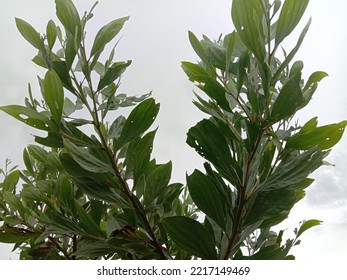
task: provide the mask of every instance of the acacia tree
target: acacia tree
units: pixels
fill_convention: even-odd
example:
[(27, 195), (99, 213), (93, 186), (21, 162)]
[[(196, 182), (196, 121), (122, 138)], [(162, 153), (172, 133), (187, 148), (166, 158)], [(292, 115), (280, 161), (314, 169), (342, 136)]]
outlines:
[[(305, 82), (302, 77), (303, 61), (292, 62), (308, 30), (311, 20), (306, 25), (293, 49), (288, 53), (284, 51), (282, 60), (275, 56), (282, 42), (299, 23), (309, 0), (285, 0), (281, 8), (281, 1), (237, 0), (232, 1), (232, 20), (237, 30), (214, 42), (205, 36), (200, 40), (189, 31), (190, 43), (201, 60), (197, 63), (183, 62), (181, 67), (207, 98), (197, 95), (194, 104), (208, 116), (188, 131), (187, 143), (205, 159), (204, 171), (196, 170), (187, 177), (187, 188), (180, 183), (170, 183), (172, 163), (158, 164), (151, 154), (156, 130), (149, 130), (159, 112), (159, 106), (149, 94), (137, 97), (118, 92), (121, 76), (132, 61), (114, 62), (115, 46), (111, 51), (106, 61), (100, 61), (106, 47), (119, 33), (128, 17), (117, 19), (103, 26), (97, 33), (89, 52), (86, 47), (86, 27), (95, 6), (81, 17), (71, 0), (56, 0), (56, 13), (62, 29), (52, 19), (48, 22), (45, 34), (40, 34), (28, 23), (21, 19), (16, 19), (17, 28), (22, 35), (38, 52), (32, 61), (47, 70), (45, 76), (38, 79), (43, 100), (36, 100), (28, 84), (29, 97), (25, 99), (25, 106), (17, 105), (1, 106), (0, 110), (28, 125), (44, 132), (46, 136), (35, 136), (36, 145), (30, 145), (22, 152), (26, 170), (8, 167), (9, 161), (1, 172), (5, 178), (0, 185), (0, 242), (11, 243), (20, 251), (20, 259), (268, 259), (292, 259), (289, 250), (300, 242), (298, 238), (307, 229), (321, 223), (317, 220), (303, 221), (292, 239), (282, 241), (283, 231), (276, 233), (270, 229), (285, 220), (293, 206), (304, 197), (306, 188), (314, 182), (308, 176), (322, 165), (331, 148), (340, 140), (347, 122), (317, 127), (317, 116), (301, 126), (293, 123), (294, 114), (308, 104), (319, 83), (328, 74), (320, 71), (313, 73)], [(127, 117), (120, 115), (117, 109), (136, 105)], [(81, 118), (81, 111), (90, 117)]]

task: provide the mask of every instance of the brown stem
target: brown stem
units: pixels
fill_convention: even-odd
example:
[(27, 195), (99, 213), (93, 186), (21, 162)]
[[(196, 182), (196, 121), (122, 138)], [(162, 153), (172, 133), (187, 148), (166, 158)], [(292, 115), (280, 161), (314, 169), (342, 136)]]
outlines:
[(238, 235), (242, 232), (242, 228), (240, 224), (243, 214), (246, 203), (247, 203), (246, 192), (252, 166), (252, 162), (258, 148), (263, 134), (266, 128), (262, 130), (258, 136), (256, 143), (252, 152), (249, 156), (247, 161), (246, 172), (243, 184), (239, 186), (238, 190), (237, 209), (237, 213), (234, 221), (233, 222), (232, 234), (228, 239), (228, 244), (227, 249), (223, 258), (224, 260), (228, 259), (231, 253), (234, 246), (235, 241)]
[(48, 239), (55, 245), (58, 250), (62, 252), (66, 259), (70, 260), (74, 259), (67, 253), (67, 251), (63, 249), (60, 245), (53, 237), (49, 236)]

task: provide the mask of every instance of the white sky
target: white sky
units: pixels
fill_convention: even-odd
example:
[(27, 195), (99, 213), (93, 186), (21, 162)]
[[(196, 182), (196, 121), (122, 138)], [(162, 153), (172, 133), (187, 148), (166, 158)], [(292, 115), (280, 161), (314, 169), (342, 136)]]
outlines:
[[(159, 162), (173, 161), (173, 181), (184, 182), (186, 172), (191, 173), (194, 168), (201, 168), (202, 160), (185, 143), (187, 130), (204, 117), (192, 103), (194, 86), (190, 83), (181, 69), (180, 62), (186, 60), (194, 62), (197, 58), (189, 44), (187, 33), (190, 29), (200, 38), (203, 33), (214, 39), (233, 30), (230, 14), (231, 0), (220, 0), (101, 0), (95, 10), (95, 15), (87, 28), (91, 40), (99, 28), (113, 19), (130, 15), (130, 20), (122, 31), (123, 36), (116, 53), (116, 59), (123, 60), (130, 59), (134, 62), (124, 75), (122, 82), (122, 90), (129, 95), (142, 94), (153, 90), (153, 97), (162, 104), (156, 124), (159, 128), (154, 146), (154, 154)], [(300, 27), (304, 25), (311, 15), (313, 20), (310, 30), (296, 59), (305, 61), (304, 73), (306, 77), (315, 70), (322, 70), (328, 72), (330, 76), (322, 81), (310, 105), (298, 115), (301, 124), (314, 116), (318, 116), (320, 125), (347, 119), (346, 74), (347, 57), (345, 53), (347, 49), (347, 0), (311, 0)], [(293, 251), (298, 260), (311, 259), (333, 259), (347, 255), (347, 243), (344, 238), (347, 233), (347, 184), (345, 179), (347, 167), (346, 137), (344, 137), (327, 159), (337, 167), (324, 167), (313, 175), (317, 179), (305, 198), (295, 208), (289, 219), (279, 229), (288, 228), (288, 234), (301, 220), (315, 218), (325, 221), (323, 225), (307, 232), (302, 237), (302, 244)], [(29, 22), (38, 30), (43, 33), (48, 19), (53, 18), (56, 22), (54, 0), (1, 1), (0, 18), (0, 58), (0, 105), (11, 104), (22, 104), (27, 94), (27, 83), (31, 82), (34, 91), (38, 92), (36, 76), (44, 73), (30, 61), (36, 52), (20, 35), (15, 26), (14, 17), (19, 17)], [(31, 135), (37, 132), (2, 113), (0, 113), (0, 166), (2, 167), (6, 158), (11, 158), (14, 164), (22, 164), (22, 152), (24, 147), (33, 141)], [(0, 244), (0, 259), (18, 258), (15, 254), (10, 254), (11, 246)], [(75, 1), (80, 12), (90, 9), (94, 1), (88, 0)], [(292, 39), (283, 43), (289, 51), (295, 44), (297, 37), (293, 34)], [(302, 30), (298, 28), (296, 35)]]

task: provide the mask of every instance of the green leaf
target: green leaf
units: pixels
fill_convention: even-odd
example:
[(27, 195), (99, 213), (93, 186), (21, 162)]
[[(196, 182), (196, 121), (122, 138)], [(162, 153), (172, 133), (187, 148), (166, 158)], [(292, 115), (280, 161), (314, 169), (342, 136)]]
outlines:
[(51, 234), (77, 234), (84, 235), (85, 233), (81, 227), (71, 220), (66, 217), (60, 213), (56, 212), (52, 212), (47, 214), (49, 218), (51, 221), (51, 223), (44, 233), (40, 236), (42, 237)]
[(37, 49), (39, 50), (43, 50), (45, 49), (43, 41), (40, 37), (39, 33), (33, 28), (30, 24), (23, 20), (18, 18), (15, 18), (15, 20), (17, 28), (23, 37), (33, 46)]
[(40, 113), (30, 108), (18, 105), (9, 105), (7, 106), (1, 106), (0, 109), (1, 110), (15, 118), (20, 121), (23, 122), (28, 125), (36, 128), (42, 130), (49, 131), (53, 125), (51, 121), (42, 113)]
[(48, 156), (48, 152), (42, 148), (36, 145), (30, 144), (27, 148), (29, 153), (33, 158), (42, 163), (46, 162)]
[(141, 138), (131, 141), (127, 149), (127, 153), (125, 162), (126, 168), (126, 175), (128, 178), (131, 173), (133, 175), (134, 183), (135, 187), (139, 179), (139, 178), (147, 168), (149, 163), (153, 145), (154, 138), (156, 133), (156, 130), (146, 134), (146, 135)]
[(229, 147), (227, 142), (224, 136), (218, 128), (209, 120), (204, 119), (197, 124), (188, 131), (187, 144), (196, 150), (199, 155), (208, 160), (221, 172), (224, 177), (234, 184), (238, 184), (240, 181), (239, 173), (240, 175), (240, 168), (237, 162), (232, 159)]
[(55, 71), (51, 70), (49, 70), (46, 74), (44, 80), (44, 87), (43, 96), (51, 112), (53, 119), (57, 122), (55, 123), (60, 123), (60, 122), (62, 115), (63, 108), (64, 102), (64, 93), (63, 86), (59, 77)]
[(226, 49), (222, 46), (221, 46), (219, 42), (214, 42), (205, 36), (204, 35), (204, 40), (201, 41), (201, 45), (206, 55), (207, 62), (205, 61), (204, 60), (204, 64), (215, 67), (224, 71), (225, 71), (230, 68), (226, 68), (226, 60), (227, 62), (226, 53)]
[(100, 228), (94, 221), (92, 218), (78, 202), (78, 201), (75, 200), (75, 206), (80, 220), (80, 224), (81, 228), (83, 228), (84, 231), (94, 236), (103, 237), (105, 238), (106, 236), (105, 234)]
[(225, 91), (224, 87), (217, 82), (201, 65), (188, 62), (182, 62), (182, 68), (189, 78), (190, 81), (195, 81), (200, 83), (199, 88), (203, 91), (212, 99), (216, 100), (219, 106), (225, 110), (230, 111), (229, 103), (226, 97)]
[(310, 219), (312, 220), (305, 221), (302, 223), (300, 227), (296, 236), (296, 238), (299, 238), (300, 235), (307, 230), (315, 226), (321, 225), (322, 221), (314, 219)]
[(296, 202), (297, 198), (294, 191), (289, 189), (280, 189), (278, 190), (267, 190), (260, 192), (254, 197), (252, 206), (250, 208), (247, 212), (246, 216), (243, 223), (244, 227), (251, 224), (271, 218), (277, 215), (286, 210), (290, 210)]
[(75, 41), (75, 36), (68, 32), (66, 34), (66, 38), (65, 43), (66, 41), (65, 52), (65, 58), (67, 69), (70, 70), (77, 54), (77, 47), (79, 47), (75, 45), (76, 39)]
[(12, 192), (15, 190), (17, 184), (18, 184), (20, 176), (20, 171), (18, 170), (14, 170), (6, 176), (2, 184), (3, 191), (7, 191)]
[(247, 48), (252, 51), (260, 63), (264, 61), (266, 53), (265, 48), (265, 37), (263, 27), (264, 13), (261, 1), (257, 0), (233, 0), (232, 5), (232, 19), (236, 29), (242, 41)]
[(316, 146), (320, 149), (325, 150), (331, 148), (339, 142), (343, 135), (345, 128), (347, 124), (347, 121), (343, 121), (339, 123), (326, 125), (325, 126), (317, 127), (317, 118), (315, 117), (306, 123), (300, 131), (287, 140), (287, 147), (296, 149), (301, 150), (307, 150)]
[(225, 230), (225, 212), (223, 207), (223, 203), (219, 194), (213, 182), (209, 176), (205, 176), (204, 174), (197, 170), (196, 170), (189, 176), (187, 176), (187, 183), (190, 194), (194, 202), (198, 208), (208, 216), (214, 220), (221, 228)]
[(77, 177), (73, 179), (78, 189), (87, 195), (93, 198), (108, 202), (109, 203), (118, 205), (123, 208), (129, 208), (130, 206), (128, 202), (119, 194), (116, 191), (117, 184), (114, 184), (111, 179), (109, 180), (101, 180), (96, 178), (90, 177), (84, 176), (86, 177)]
[(112, 169), (111, 165), (107, 164), (94, 156), (85, 148), (77, 146), (67, 139), (64, 139), (64, 145), (67, 151), (72, 158), (83, 168), (88, 171), (98, 173), (104, 173), (109, 172), (113, 173), (113, 169)]
[(51, 112), (53, 119), (57, 122), (55, 123), (60, 123), (61, 117), (63, 112), (64, 100), (64, 93), (63, 86), (61, 82), (59, 77), (55, 71), (51, 70), (49, 70), (46, 74), (43, 83), (44, 88), (43, 95), (44, 98)]
[(65, 211), (66, 211), (72, 215), (72, 217), (76, 218), (76, 209), (74, 199), (74, 192), (73, 187), (67, 175), (61, 174), (63, 175), (60, 175), (56, 183), (57, 184), (58, 194), (58, 198), (60, 205), (64, 207)]
[(44, 146), (55, 148), (62, 148), (64, 147), (63, 142), (61, 137), (62, 136), (57, 133), (54, 133), (48, 132), (48, 136), (46, 137), (35, 136), (35, 142)]
[(9, 191), (4, 191), (3, 194), (3, 200), (8, 204), (12, 211), (18, 211), (22, 218), (24, 218), (24, 214), (26, 211), (20, 199), (16, 195)]
[(119, 138), (116, 143), (115, 147), (116, 151), (123, 147), (123, 146), (143, 133), (151, 126), (155, 119), (158, 113), (159, 109), (159, 104), (156, 104), (153, 98), (149, 98), (138, 105), (132, 110), (130, 114), (125, 123)]
[(129, 60), (125, 62), (119, 62), (113, 63), (111, 67), (109, 67), (104, 76), (100, 79), (97, 90), (99, 91), (101, 90), (113, 82), (118, 78), (121, 76), (121, 75), (131, 63), (131, 61)]
[(292, 32), (299, 22), (303, 15), (310, 0), (299, 0), (301, 1), (293, 0), (285, 0), (280, 13), (276, 31), (275, 42), (276, 47)]
[(195, 35), (190, 31), (188, 32), (189, 40), (193, 48), (196, 53), (201, 59), (202, 61), (208, 65), (210, 65), (210, 62), (207, 57), (201, 44)]
[(79, 32), (81, 32), (81, 26), (80, 17), (76, 8), (71, 0), (55, 0), (56, 6), (56, 13), (58, 18), (63, 25), (71, 34), (75, 35), (76, 27), (79, 28)]
[(146, 179), (146, 185), (144, 193), (144, 204), (147, 206), (151, 204), (157, 197), (160, 193), (163, 193), (164, 189), (169, 183), (171, 176), (172, 169), (172, 165), (171, 161), (166, 164), (159, 165), (157, 166), (151, 171)]
[(242, 259), (249, 260), (284, 260), (291, 246), (288, 243), (286, 247), (281, 247), (277, 244), (274, 244), (261, 248), (258, 252), (251, 256), (242, 258)]
[(21, 243), (33, 237), (37, 236), (37, 234), (29, 231), (24, 230), (20, 228), (16, 228), (0, 227), (0, 243)]
[(271, 117), (276, 121), (282, 120), (287, 118), (291, 116), (298, 110), (300, 106), (304, 101), (302, 93), (300, 84), (301, 80), (301, 71), (298, 71), (287, 81), (281, 90), (273, 105), (271, 113)]
[(203, 225), (196, 221), (190, 218), (181, 216), (176, 216), (172, 217), (162, 218), (162, 223), (165, 229), (174, 243), (180, 248), (195, 256), (199, 257), (203, 259), (209, 259), (213, 260), (217, 259), (217, 256), (215, 248), (214, 239)]
[(63, 61), (53, 61), (52, 63), (52, 67), (53, 69), (58, 75), (64, 87), (70, 91), (70, 92), (75, 93), (74, 87), (73, 87), (69, 72), (67, 65), (67, 62)]
[(57, 28), (53, 20), (50, 20), (47, 25), (46, 30), (46, 34), (49, 48), (52, 49), (54, 45), (57, 38)]
[(79, 256), (91, 258), (96, 258), (107, 255), (113, 252), (113, 251), (107, 243), (103, 241), (89, 241), (85, 243), (74, 253), (75, 256)]
[(305, 181), (309, 175), (323, 164), (323, 160), (328, 154), (328, 152), (323, 152), (316, 148), (311, 149), (293, 157), (289, 156), (283, 159), (272, 174), (264, 181), (258, 186), (258, 191), (273, 189), (273, 190), (280, 189), (301, 189), (303, 183), (305, 186)]
[(29, 154), (28, 150), (25, 148), (23, 151), (23, 160), (27, 171), (31, 174), (35, 173), (34, 172), (33, 165), (34, 165), (34, 161), (33, 157)]
[(103, 51), (106, 44), (110, 42), (120, 31), (122, 28), (124, 24), (129, 18), (130, 17), (125, 17), (114, 20), (101, 28), (98, 32), (94, 40), (93, 46), (92, 47), (90, 57), (94, 56), (95, 54), (99, 54)]
[(305, 92), (311, 85), (321, 81), (324, 78), (328, 76), (329, 75), (325, 72), (321, 71), (317, 71), (312, 74), (311, 75), (308, 80), (304, 88), (303, 87), (303, 92)]

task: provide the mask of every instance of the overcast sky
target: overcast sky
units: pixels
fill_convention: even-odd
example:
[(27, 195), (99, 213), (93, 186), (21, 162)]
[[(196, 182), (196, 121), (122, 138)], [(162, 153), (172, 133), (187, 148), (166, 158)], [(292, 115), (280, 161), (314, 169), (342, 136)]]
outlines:
[[(95, 11), (95, 16), (86, 28), (91, 40), (99, 28), (113, 19), (130, 15), (130, 19), (121, 33), (123, 37), (116, 52), (116, 58), (120, 60), (130, 59), (134, 62), (124, 75), (122, 82), (122, 90), (129, 95), (143, 94), (153, 90), (153, 97), (162, 104), (156, 124), (159, 128), (154, 146), (154, 154), (159, 162), (173, 161), (173, 181), (184, 182), (186, 172), (191, 173), (194, 168), (201, 168), (201, 159), (185, 143), (187, 130), (204, 117), (192, 103), (194, 86), (190, 83), (181, 69), (180, 62), (186, 60), (194, 62), (197, 58), (189, 44), (187, 33), (190, 29), (200, 38), (203, 33), (213, 39), (217, 39), (221, 33), (226, 34), (233, 30), (230, 14), (231, 0), (101, 0)], [(322, 70), (329, 73), (329, 77), (322, 81), (310, 105), (297, 116), (301, 124), (318, 115), (320, 125), (340, 121), (347, 118), (346, 66), (347, 34), (347, 0), (311, 0), (300, 26), (302, 27), (312, 15), (313, 20), (310, 30), (296, 58), (305, 62), (304, 72), (306, 80), (313, 71)], [(347, 255), (347, 185), (346, 181), (347, 153), (346, 137), (344, 137), (327, 159), (337, 167), (323, 167), (313, 175), (316, 181), (308, 191), (306, 198), (295, 207), (290, 217), (280, 228), (287, 228), (290, 236), (294, 227), (303, 219), (319, 219), (324, 221), (323, 225), (309, 231), (302, 236), (302, 244), (293, 250), (298, 260), (311, 259), (333, 259)], [(30, 61), (36, 52), (17, 32), (14, 21), (15, 16), (24, 19), (33, 25), (39, 31), (44, 32), (47, 21), (52, 17), (56, 22), (54, 0), (13, 0), (1, 1), (0, 18), (0, 95), (0, 105), (11, 104), (22, 104), (27, 94), (27, 83), (31, 82), (34, 91), (38, 92), (36, 76), (44, 73)], [(33, 141), (31, 136), (35, 131), (0, 112), (0, 166), (3, 167), (6, 158), (10, 158), (16, 164), (22, 164), (22, 152), (24, 147)], [(16, 254), (10, 254), (11, 246), (0, 245), (0, 259), (18, 258)], [(80, 12), (90, 9), (94, 1), (88, 0), (75, 1)], [(300, 27), (289, 41), (283, 43), (288, 51), (295, 44)]]

